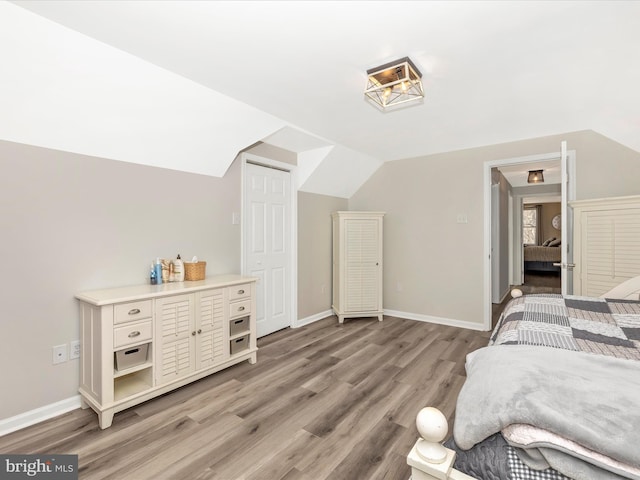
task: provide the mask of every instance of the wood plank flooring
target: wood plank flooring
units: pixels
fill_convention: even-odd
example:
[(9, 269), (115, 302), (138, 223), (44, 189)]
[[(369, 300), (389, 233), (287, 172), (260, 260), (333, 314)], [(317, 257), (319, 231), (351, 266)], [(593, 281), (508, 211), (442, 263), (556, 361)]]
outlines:
[(381, 322), (374, 319), (348, 319), (341, 326), (333, 316), (299, 329), (286, 329), (258, 340), (258, 361), (254, 366), (245, 362), (177, 390), (115, 415), (112, 427), (100, 431), (95, 413), (91, 410), (77, 410), (0, 438), (0, 452), (28, 454), (66, 453), (79, 455), (79, 477), (87, 480), (110, 479), (144, 480), (148, 479), (283, 480), (344, 480), (377, 479), (406, 480), (411, 474), (405, 458), (416, 440), (415, 416), (423, 406), (439, 407), (448, 418), (451, 426), (457, 395), (464, 381), (464, 362), (466, 354), (487, 344), (490, 332), (479, 332), (390, 317)]

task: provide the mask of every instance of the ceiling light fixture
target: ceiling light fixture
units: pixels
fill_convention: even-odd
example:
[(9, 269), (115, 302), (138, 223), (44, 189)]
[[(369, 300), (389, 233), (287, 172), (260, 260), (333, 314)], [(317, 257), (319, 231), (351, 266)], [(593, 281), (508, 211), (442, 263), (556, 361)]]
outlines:
[(407, 56), (398, 60), (367, 70), (367, 83), (364, 94), (367, 99), (383, 110), (409, 102), (418, 101), (424, 99), (424, 92), (421, 80), (421, 73), (415, 65)]
[(533, 170), (528, 172), (528, 180), (527, 178), (528, 183), (543, 183), (544, 181), (543, 170)]

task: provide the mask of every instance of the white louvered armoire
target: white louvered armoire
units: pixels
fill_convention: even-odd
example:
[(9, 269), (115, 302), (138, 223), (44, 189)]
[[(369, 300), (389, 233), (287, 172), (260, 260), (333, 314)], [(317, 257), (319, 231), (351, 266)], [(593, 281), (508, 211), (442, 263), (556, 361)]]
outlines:
[(617, 197), (576, 201), (570, 202), (574, 215), (574, 295), (598, 297), (624, 281), (640, 275), (640, 195), (638, 196)]
[(333, 310), (341, 324), (347, 318), (376, 316), (381, 322), (383, 318), (382, 293), (383, 258), (383, 212), (339, 211), (332, 213), (333, 239)]

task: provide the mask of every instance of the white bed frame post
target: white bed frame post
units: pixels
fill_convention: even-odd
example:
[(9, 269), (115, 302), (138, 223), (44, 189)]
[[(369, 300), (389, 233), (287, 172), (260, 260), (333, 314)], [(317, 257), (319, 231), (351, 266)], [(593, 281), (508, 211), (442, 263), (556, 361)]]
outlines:
[(427, 407), (420, 411), (416, 419), (416, 425), (421, 436), (414, 445), (407, 457), (407, 464), (411, 467), (412, 477), (408, 480), (475, 480), (474, 478), (458, 471), (453, 468), (456, 453), (452, 450), (446, 448), (440, 443), (446, 438), (448, 431), (448, 425), (445, 417), (437, 408)]

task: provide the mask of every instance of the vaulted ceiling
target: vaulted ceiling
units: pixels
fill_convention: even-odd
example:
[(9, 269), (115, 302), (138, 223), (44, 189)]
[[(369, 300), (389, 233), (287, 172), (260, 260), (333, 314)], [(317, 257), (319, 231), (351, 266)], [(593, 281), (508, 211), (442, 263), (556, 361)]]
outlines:
[[(579, 130), (593, 130), (640, 152), (640, 94), (640, 64), (638, 60), (640, 1), (527, 1), (411, 1), (407, 2), (333, 1), (64, 1), (13, 1), (22, 11), (4, 9), (5, 21), (15, 25), (17, 17), (28, 23), (21, 39), (4, 36), (3, 40), (22, 46), (32, 29), (48, 29), (43, 42), (53, 42), (53, 27), (23, 17), (29, 11), (74, 31), (65, 44), (84, 45), (76, 58), (102, 58), (107, 47), (128, 54), (129, 74), (136, 75), (136, 61), (173, 76), (167, 95), (184, 87), (187, 117), (195, 104), (202, 111), (194, 115), (207, 123), (201, 132), (185, 127), (194, 146), (193, 158), (208, 144), (202, 138), (215, 129), (230, 128), (206, 154), (206, 162), (218, 162), (220, 168), (183, 164), (183, 169), (216, 175), (222, 174), (238, 150), (260, 140), (300, 153), (308, 159), (308, 190), (348, 197), (382, 162)], [(427, 96), (421, 104), (384, 114), (365, 102), (363, 95), (367, 69), (408, 55), (422, 72)], [(344, 187), (330, 187), (337, 168), (354, 181)], [(126, 153), (104, 145), (105, 155), (125, 160)], [(166, 133), (180, 143), (180, 125), (169, 124)], [(21, 141), (4, 133), (0, 122), (0, 138)], [(136, 86), (141, 95), (150, 95), (143, 85)], [(235, 139), (226, 150), (220, 146), (231, 138)], [(126, 72), (115, 83), (127, 82)]]

